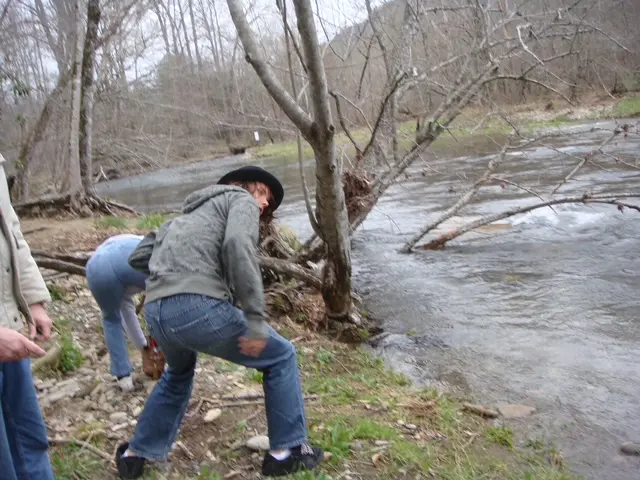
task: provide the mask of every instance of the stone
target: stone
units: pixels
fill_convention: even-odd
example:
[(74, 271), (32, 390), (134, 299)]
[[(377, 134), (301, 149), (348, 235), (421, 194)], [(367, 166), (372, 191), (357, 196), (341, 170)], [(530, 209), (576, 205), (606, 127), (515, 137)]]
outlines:
[(535, 408), (530, 406), (515, 404), (506, 404), (498, 407), (498, 411), (503, 417), (508, 419), (521, 418), (529, 416), (536, 412)]
[(256, 451), (267, 451), (270, 449), (268, 436), (264, 435), (259, 435), (251, 438), (245, 443), (245, 446), (250, 449)]
[(378, 446), (386, 446), (390, 443), (388, 441), (378, 440), (376, 442), (375, 440), (375, 445)]
[(143, 407), (141, 406), (137, 406), (132, 410), (132, 414), (134, 417), (138, 417), (141, 413), (143, 409)]
[(218, 408), (208, 410), (204, 417), (204, 422), (206, 423), (210, 423), (214, 421), (219, 418), (222, 414), (222, 410)]
[(626, 442), (620, 446), (620, 449), (621, 453), (628, 455), (640, 456), (640, 443)]
[(122, 423), (128, 420), (128, 416), (126, 412), (115, 412), (111, 414), (110, 414), (109, 418), (112, 423), (117, 424)]

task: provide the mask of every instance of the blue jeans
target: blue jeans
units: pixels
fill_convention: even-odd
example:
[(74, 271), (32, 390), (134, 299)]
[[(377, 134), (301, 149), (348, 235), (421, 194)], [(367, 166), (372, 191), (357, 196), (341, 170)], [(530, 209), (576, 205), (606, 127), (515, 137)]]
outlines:
[(133, 269), (127, 264), (128, 256), (139, 243), (139, 239), (132, 237), (112, 240), (100, 246), (96, 252), (87, 263), (86, 270), (87, 284), (102, 312), (102, 321), (105, 340), (110, 357), (110, 374), (120, 377), (129, 375), (134, 370), (129, 360), (125, 332), (139, 350), (145, 346), (145, 337), (137, 319), (132, 291), (144, 291), (146, 275)]
[(0, 362), (0, 477), (4, 480), (54, 480), (53, 474), (47, 450), (48, 446), (46, 427), (40, 410), (31, 372), (31, 366), (29, 358), (20, 361), (10, 362)]
[(247, 333), (247, 323), (243, 313), (228, 302), (204, 296), (191, 294), (181, 294), (148, 303), (145, 307), (145, 317), (151, 333), (165, 356), (168, 366), (149, 397), (145, 407), (139, 418), (130, 447), (136, 455), (152, 460), (160, 461), (165, 460), (176, 437), (191, 396), (197, 352), (206, 353), (263, 372), (263, 383), (268, 430), (271, 450), (291, 448), (306, 442), (307, 430), (296, 352), (293, 345), (269, 327), (269, 337), (265, 348), (259, 357), (245, 356), (239, 352), (238, 339)]

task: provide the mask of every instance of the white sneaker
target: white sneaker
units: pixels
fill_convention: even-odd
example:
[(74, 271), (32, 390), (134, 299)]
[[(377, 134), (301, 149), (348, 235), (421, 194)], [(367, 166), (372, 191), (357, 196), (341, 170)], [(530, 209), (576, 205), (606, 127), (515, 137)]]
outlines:
[(117, 379), (117, 383), (120, 388), (123, 392), (132, 392), (134, 389), (133, 379), (132, 375), (128, 375), (130, 376), (123, 377), (119, 379)]

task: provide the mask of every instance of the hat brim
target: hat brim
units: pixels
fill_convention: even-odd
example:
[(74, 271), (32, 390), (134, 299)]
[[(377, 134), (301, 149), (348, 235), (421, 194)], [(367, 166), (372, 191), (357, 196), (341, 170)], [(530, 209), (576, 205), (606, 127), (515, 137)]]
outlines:
[(259, 167), (250, 166), (248, 167), (244, 167), (229, 172), (219, 179), (218, 184), (228, 184), (234, 182), (260, 182), (265, 184), (271, 191), (273, 198), (272, 210), (276, 210), (280, 205), (284, 196), (284, 190), (280, 181), (271, 173)]

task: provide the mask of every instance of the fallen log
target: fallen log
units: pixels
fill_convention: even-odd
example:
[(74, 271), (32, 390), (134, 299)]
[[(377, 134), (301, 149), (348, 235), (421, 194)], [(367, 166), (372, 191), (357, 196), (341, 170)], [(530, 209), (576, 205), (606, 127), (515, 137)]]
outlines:
[[(85, 264), (94, 252), (81, 252), (70, 254), (59, 254), (46, 252), (33, 249), (32, 254), (38, 265), (42, 268), (54, 270), (60, 272), (85, 276)], [(299, 280), (312, 287), (320, 290), (322, 286), (322, 279), (312, 271), (294, 263), (276, 258), (258, 255), (260, 266), (271, 269), (286, 276)]]
[(84, 276), (86, 276), (86, 271), (84, 266), (77, 265), (77, 264), (51, 258), (47, 258), (38, 256), (33, 256), (36, 263), (40, 268), (52, 270), (60, 272)]
[(88, 259), (92, 256), (93, 252), (85, 253), (87, 252), (78, 252), (71, 254), (54, 254), (39, 250), (31, 250), (32, 256), (70, 263), (81, 266), (86, 266)]
[(454, 230), (441, 235), (434, 239), (416, 248), (427, 250), (438, 249), (444, 247), (446, 243), (470, 231), (489, 224), (520, 214), (527, 213), (534, 210), (551, 206), (565, 204), (606, 204), (616, 206), (621, 213), (626, 209), (634, 210), (640, 212), (640, 206), (624, 202), (620, 199), (625, 199), (640, 198), (640, 193), (619, 193), (617, 194), (585, 194), (577, 196), (570, 196), (562, 198), (557, 198), (542, 202), (521, 207), (515, 207), (496, 214), (487, 215), (479, 219), (464, 225)]

